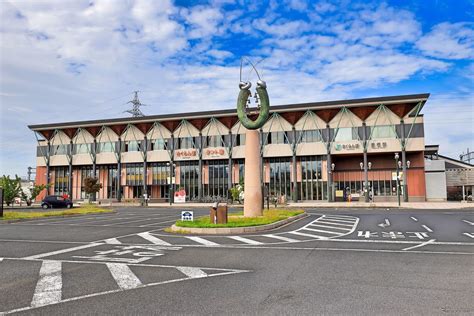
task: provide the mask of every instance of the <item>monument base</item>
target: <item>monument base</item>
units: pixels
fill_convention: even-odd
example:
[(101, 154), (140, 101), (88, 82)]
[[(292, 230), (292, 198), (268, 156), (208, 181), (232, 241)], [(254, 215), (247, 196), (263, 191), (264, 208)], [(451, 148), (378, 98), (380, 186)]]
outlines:
[(261, 174), (260, 144), (259, 134), (258, 130), (246, 130), (245, 149), (245, 165), (244, 188), (244, 217), (254, 217), (263, 215), (262, 199)]

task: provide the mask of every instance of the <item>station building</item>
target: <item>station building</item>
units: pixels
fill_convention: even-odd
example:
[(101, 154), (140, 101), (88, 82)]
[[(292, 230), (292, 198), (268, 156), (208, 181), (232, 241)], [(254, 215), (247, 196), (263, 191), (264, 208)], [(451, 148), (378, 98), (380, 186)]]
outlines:
[[(245, 129), (238, 120), (236, 109), (146, 116), (34, 125), (29, 126), (38, 139), (36, 183), (51, 184), (49, 194), (68, 194), (74, 200), (84, 199), (83, 178), (95, 176), (103, 186), (96, 199), (125, 201), (142, 198), (145, 193), (153, 201), (172, 201), (176, 194), (184, 195), (186, 201), (210, 201), (228, 198), (230, 188), (244, 180)], [(351, 200), (395, 201), (397, 197), (397, 167), (401, 186), (399, 188), (403, 201), (426, 201), (424, 149), (425, 145), (422, 109), (430, 94), (418, 94), (383, 97), (271, 106), (269, 119), (260, 130), (262, 166), (261, 174), (262, 184), (269, 195), (296, 201), (329, 201)], [(249, 109), (249, 117), (256, 117), (255, 109)]]

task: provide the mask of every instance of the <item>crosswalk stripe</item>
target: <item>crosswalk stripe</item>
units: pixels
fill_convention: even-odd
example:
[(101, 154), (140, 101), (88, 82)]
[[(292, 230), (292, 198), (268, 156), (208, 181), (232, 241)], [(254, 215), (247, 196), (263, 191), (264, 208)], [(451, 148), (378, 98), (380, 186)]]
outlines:
[(62, 295), (62, 283), (61, 266), (61, 262), (57, 261), (46, 260), (42, 262), (42, 265), (39, 272), (39, 278), (35, 290), (31, 304), (32, 307), (38, 307), (56, 303), (61, 301)]
[(323, 220), (328, 221), (332, 221), (342, 223), (350, 224), (354, 224), (356, 222), (354, 221), (345, 220), (333, 219), (327, 218), (323, 218)]
[(124, 290), (131, 289), (138, 287), (142, 285), (141, 281), (138, 278), (131, 270), (126, 264), (120, 263), (105, 263), (111, 273), (116, 282), (120, 289)]
[(326, 216), (322, 218), (325, 219), (331, 219), (335, 220), (350, 221), (352, 222), (356, 220), (352, 218), (342, 218), (330, 216)]
[(147, 232), (142, 233), (136, 234), (139, 236), (149, 241), (154, 244), (167, 246), (171, 246), (171, 244), (165, 241), (154, 236)]
[(345, 224), (332, 222), (322, 221), (318, 220), (318, 221), (313, 222), (315, 223), (319, 223), (326, 224), (335, 225), (348, 227), (352, 227), (355, 225), (351, 224)]
[(340, 230), (349, 231), (351, 230), (351, 228), (339, 227), (330, 226), (318, 224), (312, 224), (308, 225), (311, 226), (327, 228)]
[(186, 236), (186, 238), (187, 238), (201, 244), (209, 246), (219, 246), (219, 244), (208, 240), (200, 237), (190, 236)]
[(265, 237), (277, 239), (288, 242), (298, 242), (300, 241), (295, 239), (284, 237), (284, 236), (268, 234), (266, 235), (262, 235)]
[(299, 232), (295, 231), (291, 231), (293, 232), (287, 232), (292, 234), (299, 235), (309, 237), (325, 240), (329, 239), (328, 237), (324, 236), (317, 235), (313, 234), (302, 233), (298, 231)]
[(116, 238), (111, 238), (104, 240), (105, 243), (110, 244), (123, 244)]
[(191, 278), (199, 278), (206, 277), (207, 275), (204, 271), (198, 268), (190, 267), (176, 267), (179, 271), (183, 273), (187, 276)]
[(323, 215), (323, 217), (329, 218), (333, 218), (348, 219), (354, 219), (354, 217), (353, 216), (337, 215)]
[(227, 237), (244, 243), (255, 245), (259, 245), (263, 244), (263, 243), (250, 239), (238, 236), (229, 236)]
[(318, 232), (324, 233), (338, 235), (342, 233), (340, 232), (335, 232), (323, 230), (316, 229), (305, 227), (300, 230), (308, 230)]

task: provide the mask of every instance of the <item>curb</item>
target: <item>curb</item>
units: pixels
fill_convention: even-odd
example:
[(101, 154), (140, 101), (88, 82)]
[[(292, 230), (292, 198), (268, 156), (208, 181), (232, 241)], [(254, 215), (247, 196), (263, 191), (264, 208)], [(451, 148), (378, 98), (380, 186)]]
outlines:
[(309, 216), (305, 211), (304, 213), (273, 223), (264, 225), (256, 226), (241, 227), (225, 228), (198, 228), (180, 227), (173, 224), (171, 227), (171, 231), (175, 233), (181, 233), (202, 234), (219, 235), (251, 233), (265, 231), (274, 229), (281, 226), (285, 225), (301, 218)]
[[(77, 217), (89, 215), (100, 214), (105, 214), (103, 213), (90, 213), (86, 214), (79, 214), (63, 215), (51, 216), (35, 218), (24, 218), (20, 219), (2, 220), (0, 218), (0, 225), (3, 223), (7, 224), (20, 222), (33, 221), (43, 219), (51, 219), (62, 218)], [(113, 210), (111, 212), (107, 212), (107, 214), (113, 214), (117, 213), (117, 211)]]

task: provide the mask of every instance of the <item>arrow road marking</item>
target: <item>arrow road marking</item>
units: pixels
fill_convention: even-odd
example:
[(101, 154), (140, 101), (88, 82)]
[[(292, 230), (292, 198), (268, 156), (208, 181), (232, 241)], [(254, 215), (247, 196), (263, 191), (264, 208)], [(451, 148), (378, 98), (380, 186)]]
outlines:
[(472, 226), (474, 226), (474, 222), (471, 222), (467, 220), (461, 220), (464, 222)]
[(387, 227), (391, 225), (389, 220), (387, 219), (385, 219), (385, 222), (377, 225), (381, 227), (383, 228)]
[(474, 233), (463, 233), (463, 235), (465, 235), (471, 238), (474, 238)]
[(437, 239), (432, 239), (430, 240), (429, 240), (423, 243), (413, 246), (405, 248), (402, 250), (405, 251), (410, 250), (421, 247), (434, 242)]

